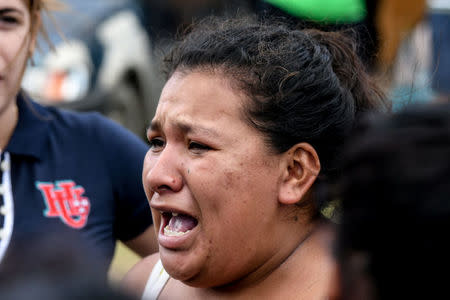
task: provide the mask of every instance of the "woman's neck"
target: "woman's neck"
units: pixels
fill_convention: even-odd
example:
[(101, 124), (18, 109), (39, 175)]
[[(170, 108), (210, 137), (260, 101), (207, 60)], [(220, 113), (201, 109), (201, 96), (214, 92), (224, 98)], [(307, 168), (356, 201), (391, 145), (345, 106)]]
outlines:
[[(282, 255), (286, 258), (282, 260), (275, 258), (277, 267), (259, 271), (266, 275), (260, 276), (254, 274), (230, 286), (217, 289), (197, 290), (198, 293), (192, 298), (206, 299), (225, 298), (229, 297), (238, 299), (257, 298), (260, 296), (266, 298), (284, 298), (280, 295), (288, 296), (294, 291), (299, 294), (299, 298), (304, 299), (322, 299), (325, 294), (331, 272), (331, 267), (333, 263), (331, 252), (331, 241), (334, 235), (327, 229), (327, 223), (320, 220), (311, 224), (310, 228), (302, 234), (302, 238), (298, 239), (296, 245), (288, 255)], [(254, 283), (249, 285), (249, 281)]]
[(8, 144), (11, 137), (17, 124), (18, 120), (18, 110), (17, 103), (14, 99), (7, 107), (0, 111), (0, 149), (5, 149)]

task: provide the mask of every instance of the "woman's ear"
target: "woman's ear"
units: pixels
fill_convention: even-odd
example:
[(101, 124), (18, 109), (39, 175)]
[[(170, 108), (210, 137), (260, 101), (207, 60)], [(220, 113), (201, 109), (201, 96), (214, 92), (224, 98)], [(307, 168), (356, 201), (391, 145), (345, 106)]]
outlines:
[(299, 143), (290, 148), (284, 155), (285, 164), (283, 175), (283, 179), (279, 193), (279, 202), (283, 204), (294, 204), (300, 201), (310, 189), (317, 177), (320, 171), (320, 162), (316, 151), (309, 143)]

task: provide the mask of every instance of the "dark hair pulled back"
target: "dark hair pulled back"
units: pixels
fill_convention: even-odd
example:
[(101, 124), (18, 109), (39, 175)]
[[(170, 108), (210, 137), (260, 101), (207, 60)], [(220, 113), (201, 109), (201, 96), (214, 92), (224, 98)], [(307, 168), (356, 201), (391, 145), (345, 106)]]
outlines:
[(376, 110), (389, 110), (389, 105), (376, 85), (365, 71), (364, 67), (355, 53), (355, 44), (344, 35), (336, 32), (323, 32), (316, 30), (295, 30), (276, 20), (259, 20), (248, 16), (225, 19), (216, 17), (206, 19), (195, 25), (189, 31), (175, 46), (165, 59), (166, 74), (169, 78), (175, 71), (187, 72), (198, 69), (219, 72), (228, 76), (237, 87), (247, 95), (250, 100), (244, 104), (244, 115), (250, 125), (255, 127), (266, 137), (268, 146), (278, 153), (283, 153), (296, 144), (302, 142), (310, 143), (316, 150), (320, 159), (322, 176), (330, 175), (334, 168), (335, 159), (344, 140), (353, 127), (355, 120), (361, 112)]

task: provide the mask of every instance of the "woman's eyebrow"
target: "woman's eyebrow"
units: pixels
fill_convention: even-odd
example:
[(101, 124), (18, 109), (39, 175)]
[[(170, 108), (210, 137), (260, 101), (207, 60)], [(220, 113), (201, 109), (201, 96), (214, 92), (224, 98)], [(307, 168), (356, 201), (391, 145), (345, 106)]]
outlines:
[(7, 7), (5, 8), (0, 8), (0, 14), (15, 13), (17, 13), (21, 15), (24, 15), (24, 12), (21, 10), (13, 8)]
[(181, 131), (186, 134), (187, 133), (202, 134), (213, 137), (217, 137), (219, 136), (217, 132), (213, 129), (204, 127), (197, 124), (192, 124), (188, 122), (181, 121), (177, 121), (175, 124), (175, 128), (176, 127)]

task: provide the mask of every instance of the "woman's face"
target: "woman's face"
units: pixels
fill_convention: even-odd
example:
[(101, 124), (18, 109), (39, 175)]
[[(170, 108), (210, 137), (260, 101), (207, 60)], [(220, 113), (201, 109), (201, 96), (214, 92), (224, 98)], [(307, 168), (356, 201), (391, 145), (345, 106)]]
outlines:
[(34, 47), (34, 37), (30, 32), (31, 21), (29, 8), (24, 0), (0, 0), (0, 113), (14, 101), (20, 86), (20, 83), (28, 56)]
[(165, 268), (173, 277), (193, 286), (202, 287), (219, 286), (241, 278), (258, 269), (276, 253), (277, 245), (271, 242), (271, 229), (278, 220), (277, 210), (279, 206), (277, 193), (282, 171), (280, 156), (269, 152), (262, 137), (257, 130), (247, 125), (242, 116), (242, 104), (246, 97), (232, 89), (228, 81), (219, 73), (206, 73), (194, 71), (188, 74), (174, 73), (163, 89), (155, 116), (148, 131), (148, 136), (151, 146), (144, 161), (143, 180), (145, 190), (151, 206), (160, 247), (160, 256)]

